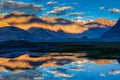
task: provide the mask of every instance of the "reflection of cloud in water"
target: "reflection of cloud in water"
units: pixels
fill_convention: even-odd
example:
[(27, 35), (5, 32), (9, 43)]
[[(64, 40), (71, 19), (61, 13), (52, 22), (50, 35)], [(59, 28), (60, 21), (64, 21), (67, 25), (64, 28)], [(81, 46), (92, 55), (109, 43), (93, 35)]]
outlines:
[(54, 77), (73, 77), (73, 74), (67, 72), (67, 69), (61, 68), (57, 68), (52, 70), (47, 70), (48, 72), (54, 74)]
[[(115, 60), (101, 59), (96, 59), (92, 60), (94, 59), (81, 58), (77, 57), (79, 56), (79, 53), (76, 53), (72, 54), (68, 53), (69, 55), (66, 55), (67, 53), (59, 54), (60, 53), (53, 54), (55, 53), (44, 53), (30, 52), (24, 51), (26, 52), (13, 52), (9, 54), (15, 55), (10, 57), (14, 57), (16, 58), (0, 58), (0, 67), (1, 65), (0, 69), (1, 73), (3, 70), (7, 70), (10, 71), (8, 70), (15, 72), (20, 72), (32, 69), (34, 69), (40, 66), (44, 68), (44, 67), (48, 67), (63, 66), (70, 71), (84, 71), (84, 68), (80, 68), (87, 64), (84, 63), (90, 63), (90, 65), (94, 65), (93, 63), (101, 65), (110, 63), (114, 61)], [(7, 56), (9, 56), (8, 52), (6, 55)], [(16, 57), (14, 56), (17, 56), (20, 55), (22, 56)], [(29, 54), (26, 54), (27, 53)], [(40, 56), (37, 56), (38, 55)]]
[(116, 75), (120, 74), (120, 69), (116, 70), (112, 70), (108, 72), (111, 74)]
[(54, 74), (54, 77), (73, 77), (73, 74), (62, 73), (58, 71), (49, 71)]
[(0, 75), (0, 80), (2, 79), (3, 80), (33, 80), (39, 78), (41, 80), (43, 80), (44, 76), (44, 74), (39, 71), (35, 70), (30, 70), (28, 71), (14, 74), (10, 73), (11, 74), (6, 73), (2, 75)]
[(70, 70), (75, 71), (86, 71), (84, 69), (80, 68), (73, 67), (71, 68), (70, 69)]
[(72, 71), (86, 71), (82, 68), (81, 68), (84, 64), (84, 62), (73, 62), (69, 64), (68, 64), (66, 68)]
[(68, 74), (57, 72), (55, 73), (55, 77), (73, 77), (73, 74)]
[[(97, 76), (98, 78), (96, 79), (103, 80), (105, 78), (107, 79), (109, 76), (114, 77), (115, 75), (108, 75), (109, 73), (111, 74), (120, 74), (120, 70), (116, 71), (111, 69), (115, 68), (113, 66), (113, 65), (115, 66), (116, 64), (112, 63), (110, 64), (103, 65), (95, 64), (91, 63), (91, 59), (90, 61), (85, 59), (81, 59), (83, 60), (80, 60), (66, 64), (58, 66), (49, 66), (45, 67), (41, 66), (35, 70), (30, 70), (20, 73), (19, 73), (15, 75), (16, 74), (12, 74), (5, 76), (3, 76), (3, 78), (7, 78), (5, 77), (11, 78), (6, 80), (34, 80), (36, 78), (36, 79), (45, 80), (43, 79), (48, 80), (59, 80), (65, 78), (65, 80), (69, 78), (71, 80), (76, 79), (81, 80), (79, 79), (84, 80), (86, 80), (89, 76), (92, 77)], [(113, 70), (111, 71), (108, 73), (109, 70)], [(108, 66), (111, 68), (106, 68)], [(116, 78), (112, 78), (115, 80), (116, 80)], [(30, 78), (26, 77), (29, 76)], [(34, 79), (31, 78), (35, 77)], [(97, 63), (99, 63), (98, 60)], [(109, 61), (107, 62), (109, 63)], [(119, 65), (118, 63), (117, 66), (118, 65)], [(101, 69), (102, 68), (104, 69)], [(36, 75), (33, 75), (34, 74)], [(119, 75), (116, 75), (117, 76)], [(79, 76), (81, 77), (78, 77)], [(18, 78), (20, 79), (17, 79)]]
[(85, 64), (84, 63), (88, 62), (85, 60), (82, 62), (83, 61), (73, 62), (73, 64), (75, 64), (77, 66), (81, 67)]
[(101, 73), (100, 76), (105, 77), (106, 75), (107, 74)]

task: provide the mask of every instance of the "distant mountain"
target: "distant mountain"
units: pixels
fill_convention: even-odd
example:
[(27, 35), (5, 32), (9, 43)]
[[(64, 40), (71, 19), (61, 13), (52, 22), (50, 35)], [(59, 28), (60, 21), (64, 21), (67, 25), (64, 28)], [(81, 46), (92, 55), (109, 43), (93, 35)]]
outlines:
[(120, 18), (117, 23), (114, 25), (116, 26), (114, 26), (109, 30), (102, 35), (101, 37), (104, 38), (120, 38)]
[(31, 38), (30, 34), (26, 31), (16, 27), (12, 26), (7, 26), (5, 27), (0, 27), (0, 41), (13, 41), (11, 40), (15, 41), (24, 40), (29, 40)]
[(0, 26), (2, 27), (7, 26), (11, 26), (7, 23), (3, 22), (0, 21)]
[(0, 19), (3, 19), (5, 15), (4, 14), (0, 14)]
[(32, 27), (33, 28), (28, 29), (27, 32), (29, 32), (33, 37), (34, 35), (34, 40), (38, 40), (36, 41), (41, 40), (50, 40), (54, 39), (54, 36), (53, 35), (55, 32), (45, 29)]
[(115, 22), (111, 20), (103, 18), (97, 18), (97, 19), (92, 21), (93, 23), (97, 23), (105, 26), (114, 26), (115, 24)]
[(45, 29), (33, 27), (31, 28), (28, 30), (27, 30), (33, 37), (34, 35), (35, 40), (50, 40), (59, 39), (57, 40), (63, 39), (76, 38), (81, 38), (81, 34), (75, 34), (67, 33), (61, 30), (57, 31), (57, 32)]
[[(100, 37), (103, 33), (109, 30), (115, 22), (114, 22), (111, 20), (101, 18), (88, 22), (90, 23), (83, 24), (73, 21), (68, 20), (66, 19), (55, 17), (42, 17), (38, 18), (37, 16), (18, 12), (13, 12), (10, 14), (0, 15), (0, 32), (1, 30), (0, 40), (28, 40), (32, 41), (45, 40), (62, 39), (77, 38), (87, 37), (90, 38), (96, 38)], [(13, 28), (9, 27), (11, 26), (16, 26)], [(18, 31), (15, 29), (14, 28), (20, 29)], [(7, 32), (9, 32), (9, 36), (8, 34)], [(6, 29), (3, 29), (4, 28)]]
[(85, 24), (86, 27), (91, 28), (98, 27), (103, 28), (110, 27), (114, 26), (116, 22), (114, 22), (114, 21), (103, 18), (97, 18), (96, 20), (92, 20)]
[(8, 23), (9, 25), (13, 26), (17, 26), (17, 27), (22, 29), (27, 30), (32, 27), (36, 27), (46, 29), (53, 31), (57, 31), (61, 30), (68, 33), (81, 33), (85, 31), (86, 30), (88, 29), (86, 28), (85, 28), (69, 20), (64, 19), (60, 18), (53, 18), (53, 20), (56, 22), (52, 22), (52, 17), (51, 18), (51, 19), (46, 17), (44, 18), (38, 18), (38, 17), (34, 15), (30, 15), (23, 13), (18, 12), (14, 12), (10, 14), (7, 14), (5, 15), (0, 18), (0, 22)]
[[(20, 25), (24, 24), (35, 23), (46, 23), (46, 22), (39, 18), (34, 15), (24, 14), (26, 13), (14, 12), (10, 13), (12, 14), (7, 14), (3, 16), (5, 17), (0, 18), (0, 21), (5, 22), (11, 25), (22, 24)], [(18, 27), (19, 27), (19, 26), (18, 25)]]
[(28, 30), (24, 30), (17, 27), (11, 26), (3, 26), (5, 27), (0, 27), (0, 41), (22, 41), (20, 40), (25, 41), (35, 41), (48, 40), (52, 40), (56, 39), (61, 40), (62, 39), (77, 38), (81, 38), (81, 34), (75, 34), (67, 33), (63, 31), (61, 31), (61, 30), (56, 32), (54, 31), (49, 30), (41, 28), (33, 27)]
[(103, 34), (104, 33), (112, 28), (110, 27), (103, 28), (97, 27), (92, 27), (94, 28), (90, 28), (82, 33), (81, 35), (84, 37), (85, 36), (89, 38), (98, 38), (102, 36)]
[(61, 18), (55, 17), (42, 17), (40, 18), (48, 23), (48, 24), (53, 25), (59, 24), (64, 25), (66, 25), (75, 24), (75, 23), (69, 20)]
[(99, 19), (93, 20), (85, 24), (85, 25), (83, 26), (88, 28), (88, 30), (84, 31), (82, 34), (82, 36), (85, 36), (89, 38), (98, 38), (104, 33), (112, 28), (112, 26), (116, 23), (114, 21), (102, 18), (97, 18)]

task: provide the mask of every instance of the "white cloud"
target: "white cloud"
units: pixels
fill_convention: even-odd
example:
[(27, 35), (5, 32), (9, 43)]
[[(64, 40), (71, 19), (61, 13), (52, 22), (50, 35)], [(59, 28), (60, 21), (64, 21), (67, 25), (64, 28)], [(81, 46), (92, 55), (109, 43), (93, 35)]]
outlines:
[(53, 74), (54, 74), (55, 77), (73, 77), (73, 74), (69, 74), (61, 72), (56, 70), (57, 71), (52, 70), (54, 71), (49, 70), (48, 72), (49, 72)]
[(67, 15), (70, 16), (79, 16), (83, 14), (85, 14), (85, 12), (74, 12)]
[(33, 14), (41, 12), (43, 10), (43, 6), (41, 5), (32, 4), (28, 3), (21, 2), (9, 1), (4, 1), (0, 3), (0, 11), (5, 12), (9, 11), (7, 12), (12, 11), (17, 11), (28, 12)]
[(61, 7), (53, 7), (55, 8), (51, 11), (48, 11), (47, 14), (52, 14), (61, 15), (66, 14), (67, 9), (68, 10), (72, 10), (74, 8), (71, 6), (65, 6)]
[(52, 1), (47, 2), (48, 5), (56, 4), (58, 2)]
[(80, 16), (75, 17), (78, 19), (84, 19)]
[(72, 10), (74, 8), (71, 6), (64, 6), (62, 7), (54, 7), (55, 10), (60, 10), (58, 11), (63, 10)]
[(112, 13), (116, 13), (120, 14), (120, 9), (116, 8), (112, 8), (107, 10)]

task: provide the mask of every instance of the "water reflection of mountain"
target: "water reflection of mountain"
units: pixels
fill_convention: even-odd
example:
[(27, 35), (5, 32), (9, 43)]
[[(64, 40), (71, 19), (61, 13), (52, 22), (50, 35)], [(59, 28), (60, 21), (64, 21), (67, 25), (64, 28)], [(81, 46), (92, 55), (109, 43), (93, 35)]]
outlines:
[[(51, 53), (38, 52), (22, 51), (20, 52), (12, 52), (8, 53), (0, 54), (0, 79), (13, 80), (32, 80), (36, 79), (45, 80), (51, 79), (52, 80), (66, 79), (66, 80), (80, 79), (87, 80), (84, 78), (88, 78), (88, 76), (95, 77), (92, 75), (98, 76), (100, 79), (101, 80), (105, 77), (107, 78), (112, 76), (116, 79), (118, 79), (117, 74), (118, 76), (120, 74), (119, 67), (119, 63), (118, 65), (119, 60), (118, 58), (120, 53), (116, 54), (113, 52), (115, 51), (111, 52), (108, 57), (107, 55), (109, 54), (107, 52), (103, 54), (104, 53), (98, 53), (101, 51), (83, 51), (79, 53), (62, 53), (64, 52), (59, 53), (55, 52)], [(113, 57), (109, 57), (112, 56), (115, 54), (115, 56)], [(115, 76), (116, 74), (116, 77), (113, 76)], [(110, 59), (107, 59), (108, 58)], [(117, 61), (118, 59), (118, 62)]]
[[(47, 54), (43, 53), (31, 52), (32, 53), (28, 52), (21, 52), (21, 54), (17, 57), (13, 57), (12, 59), (10, 54), (6, 54), (6, 56), (9, 58), (2, 58), (1, 56), (0, 61), (1, 61), (0, 64), (0, 71), (7, 70), (9, 70), (15, 72), (19, 72), (31, 69), (34, 69), (40, 66), (45, 67), (61, 66), (67, 64), (69, 64), (73, 62), (77, 62), (82, 63), (86, 62), (93, 63), (100, 65), (108, 64), (116, 60), (114, 59), (89, 59), (89, 57), (84, 57), (88, 54), (82, 53), (45, 53)], [(16, 52), (12, 54), (17, 54), (17, 52)], [(35, 56), (37, 55), (39, 54), (39, 56)], [(40, 55), (43, 54), (45, 55)], [(81, 59), (80, 57), (81, 55)]]
[(119, 62), (120, 65), (120, 58), (116, 60)]

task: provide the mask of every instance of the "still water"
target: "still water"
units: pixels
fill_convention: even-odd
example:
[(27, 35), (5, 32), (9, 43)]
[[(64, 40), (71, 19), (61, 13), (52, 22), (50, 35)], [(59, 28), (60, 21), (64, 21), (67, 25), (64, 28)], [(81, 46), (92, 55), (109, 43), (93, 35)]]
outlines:
[[(23, 51), (21, 52), (14, 52), (3, 54), (0, 55), (1, 56), (0, 61), (1, 59), (0, 66), (0, 72), (1, 70), (0, 76), (0, 80), (88, 80), (86, 79), (93, 80), (119, 80), (120, 78), (120, 65), (119, 52), (110, 51), (112, 52), (110, 53), (109, 51), (109, 56), (107, 52), (103, 54), (104, 53), (100, 53), (100, 51), (82, 51), (79, 53), (59, 53), (55, 52), (47, 53), (35, 52)], [(13, 55), (15, 56), (11, 56), (11, 54)]]

